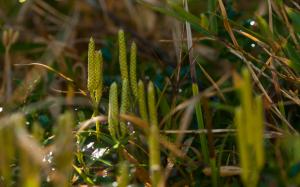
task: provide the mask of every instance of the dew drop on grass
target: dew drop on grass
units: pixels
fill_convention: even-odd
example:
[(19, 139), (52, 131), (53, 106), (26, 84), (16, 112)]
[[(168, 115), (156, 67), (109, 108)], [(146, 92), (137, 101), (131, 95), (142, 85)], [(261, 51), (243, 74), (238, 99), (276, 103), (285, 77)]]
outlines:
[(51, 180), (49, 174), (46, 179), (47, 182), (49, 183)]
[(253, 20), (251, 20), (250, 23), (251, 26), (253, 26), (257, 23)]
[(52, 163), (53, 157), (53, 152), (51, 151), (46, 155), (45, 155), (42, 161), (45, 162)]
[(94, 160), (98, 159), (103, 156), (107, 149), (108, 148), (98, 148), (93, 151), (91, 157), (92, 155), (92, 160)]
[(94, 143), (96, 142), (90, 142), (89, 144), (85, 145), (82, 149), (83, 152), (91, 148), (92, 150), (94, 147)]
[(108, 177), (108, 172), (105, 168), (105, 170), (103, 170), (103, 174), (102, 177)]
[(251, 45), (252, 49), (253, 48), (256, 46), (253, 42)]
[(112, 183), (112, 185), (113, 187), (117, 187), (118, 185), (118, 183), (116, 181)]

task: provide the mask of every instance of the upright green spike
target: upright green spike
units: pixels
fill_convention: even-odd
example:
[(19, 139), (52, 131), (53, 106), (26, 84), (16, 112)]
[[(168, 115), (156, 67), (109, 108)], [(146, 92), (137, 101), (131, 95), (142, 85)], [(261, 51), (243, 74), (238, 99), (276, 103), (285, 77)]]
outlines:
[(55, 145), (54, 160), (56, 164), (56, 170), (64, 176), (65, 177), (60, 177), (56, 182), (55, 180), (54, 186), (69, 186), (69, 183), (72, 171), (73, 153), (74, 149), (72, 129), (75, 123), (73, 114), (71, 112), (67, 111), (58, 118), (58, 125), (56, 131), (56, 140)]
[(238, 147), (240, 155), (240, 164), (243, 171), (241, 175), (242, 180), (245, 186), (250, 187), (257, 186), (259, 180), (260, 172), (263, 168), (265, 160), (264, 159), (264, 134), (263, 111), (263, 106), (261, 96), (253, 97), (252, 90), (251, 78), (249, 73), (247, 69), (243, 69), (242, 72), (243, 78), (240, 82), (239, 90), (241, 102), (241, 106), (236, 109), (234, 122), (237, 128), (237, 137)]
[(265, 161), (264, 156), (264, 133), (264, 127), (263, 122), (264, 124), (263, 113), (263, 107), (262, 100), (261, 96), (256, 96), (254, 102), (255, 102), (255, 106), (254, 113), (256, 113), (255, 124), (255, 131), (253, 128), (253, 133), (251, 133), (255, 136), (254, 141), (254, 146), (256, 153), (257, 162), (258, 168), (262, 168), (264, 164)]
[(159, 135), (159, 130), (157, 125), (151, 125), (150, 128), (148, 143), (149, 145), (149, 166), (150, 170), (151, 182), (153, 187), (157, 187), (161, 181), (161, 173), (160, 158), (160, 154)]
[(130, 179), (129, 169), (129, 165), (127, 161), (124, 161), (120, 163), (118, 177), (117, 181), (118, 183), (118, 187), (127, 187), (129, 183)]
[(131, 46), (130, 61), (130, 82), (131, 88), (133, 95), (137, 98), (138, 93), (137, 88), (138, 90), (137, 86), (137, 82), (136, 67), (136, 61), (137, 51), (137, 47), (134, 41)]
[[(124, 114), (128, 111), (129, 103), (129, 84), (127, 79), (124, 79), (122, 82), (122, 96), (121, 101), (120, 114)], [(127, 127), (126, 123), (122, 122), (120, 124), (120, 128), (122, 136), (125, 136), (127, 132)]]
[(157, 114), (155, 98), (155, 89), (153, 83), (150, 81), (148, 85), (148, 101), (149, 117), (150, 115), (149, 119), (150, 125), (156, 125), (157, 127), (158, 123), (157, 118)]
[(118, 134), (118, 122), (119, 124), (118, 117), (119, 113), (118, 101), (118, 94), (117, 85), (115, 82), (110, 86), (109, 97), (109, 103), (108, 120), (108, 128), (113, 139), (117, 140)]
[(120, 30), (118, 34), (119, 46), (119, 58), (120, 68), (121, 76), (122, 80), (126, 79), (129, 80), (128, 75), (127, 61), (126, 50), (126, 44), (125, 40), (124, 31), (122, 30)]
[(138, 98), (139, 112), (141, 117), (144, 121), (148, 122), (148, 117), (146, 104), (145, 95), (145, 90), (144, 85), (142, 80), (139, 80), (138, 85)]
[(89, 42), (88, 53), (88, 76), (87, 87), (90, 92), (94, 92), (92, 91), (96, 89), (96, 84), (95, 67), (95, 43), (92, 37), (91, 37)]
[(100, 102), (102, 96), (103, 88), (103, 60), (102, 53), (100, 50), (96, 52), (95, 55), (96, 59), (95, 57), (96, 65), (95, 69), (97, 80), (97, 87), (95, 91), (95, 101), (97, 106)]

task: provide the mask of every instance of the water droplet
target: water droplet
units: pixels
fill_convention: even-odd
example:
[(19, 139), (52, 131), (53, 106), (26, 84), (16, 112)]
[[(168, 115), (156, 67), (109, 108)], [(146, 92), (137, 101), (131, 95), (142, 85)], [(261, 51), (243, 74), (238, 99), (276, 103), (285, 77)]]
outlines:
[(253, 20), (251, 22), (250, 20), (250, 25), (253, 26), (257, 23)]
[(113, 187), (117, 187), (118, 185), (118, 183), (116, 181), (112, 183), (112, 185)]
[(98, 159), (103, 156), (107, 149), (108, 148), (100, 148), (98, 149), (99, 148), (95, 149), (92, 153), (92, 155), (91, 155), (93, 160)]
[(82, 147), (84, 148), (80, 149), (84, 152), (89, 149), (94, 149), (94, 143), (96, 142), (90, 142), (90, 143)]
[(253, 48), (256, 46), (253, 42), (251, 45), (252, 49)]
[(86, 144), (87, 149), (92, 148), (93, 148), (94, 142), (89, 143), (87, 146)]
[(49, 164), (52, 163), (53, 157), (53, 153), (51, 150), (49, 153), (45, 155), (42, 161), (44, 162), (48, 162)]
[(132, 168), (130, 171), (131, 173), (135, 173), (136, 172), (136, 168)]
[(0, 112), (3, 112), (3, 107), (0, 107)]
[(49, 174), (46, 179), (47, 182), (50, 182), (51, 180)]
[(103, 170), (103, 174), (102, 175), (103, 177), (107, 177), (108, 175), (108, 171), (107, 170)]

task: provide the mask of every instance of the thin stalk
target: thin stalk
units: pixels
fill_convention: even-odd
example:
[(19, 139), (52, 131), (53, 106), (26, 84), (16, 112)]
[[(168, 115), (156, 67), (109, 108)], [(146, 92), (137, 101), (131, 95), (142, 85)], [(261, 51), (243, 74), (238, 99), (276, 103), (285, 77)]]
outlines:
[(213, 187), (217, 187), (218, 185), (218, 176), (219, 178), (218, 173), (218, 168), (216, 164), (216, 159), (217, 158), (214, 157), (210, 158), (210, 165), (212, 173), (212, 177), (211, 175), (212, 181), (212, 185)]
[[(193, 96), (197, 96), (199, 93), (199, 89), (196, 80), (196, 71), (193, 51), (193, 45), (191, 27), (189, 22), (186, 22), (187, 42), (189, 53), (190, 71), (192, 83), (192, 86)], [(200, 139), (201, 149), (204, 159), (205, 163), (209, 163), (209, 153), (208, 149), (207, 140), (205, 134), (200, 134)], [(199, 129), (204, 129), (205, 127), (204, 125), (202, 111), (200, 102), (197, 102), (195, 105), (196, 114), (198, 126)], [(187, 1), (185, 0), (185, 8), (187, 12), (189, 11)]]
[[(209, 163), (209, 152), (207, 143), (207, 139), (205, 134), (200, 134), (200, 138), (201, 150), (203, 155), (204, 161), (205, 163)], [(203, 118), (202, 110), (201, 107), (201, 103), (199, 102), (198, 101), (195, 105), (196, 115), (198, 127), (200, 129), (205, 129)], [(199, 93), (198, 85), (195, 83), (193, 83), (192, 86), (193, 96), (197, 96)]]
[[(98, 119), (95, 123), (96, 127), (96, 135), (98, 141), (100, 138), (100, 123)], [(94, 117), (98, 116), (99, 114), (99, 112), (98, 107), (94, 107), (93, 116)]]

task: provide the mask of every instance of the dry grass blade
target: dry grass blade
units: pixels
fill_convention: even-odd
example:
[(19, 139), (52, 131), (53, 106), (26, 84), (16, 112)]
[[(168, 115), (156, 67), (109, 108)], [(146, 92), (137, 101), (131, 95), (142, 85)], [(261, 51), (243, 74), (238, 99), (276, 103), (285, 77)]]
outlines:
[(256, 37), (244, 31), (240, 30), (234, 30), (234, 31), (239, 33), (255, 42), (259, 45), (266, 50), (268, 47), (268, 45), (260, 40)]
[(194, 110), (194, 107), (189, 106), (185, 111), (182, 118), (181, 117), (180, 125), (179, 134), (178, 134), (176, 139), (176, 143), (178, 146), (183, 139), (185, 135), (184, 133), (180, 133), (180, 132), (184, 132), (189, 126), (192, 119), (193, 114)]
[(197, 63), (199, 67), (203, 73), (210, 82), (217, 92), (217, 93), (221, 98), (223, 101), (226, 101), (224, 94), (222, 93), (218, 85), (212, 78), (208, 73), (203, 67), (200, 63)]
[(107, 116), (94, 116), (96, 117), (92, 117), (91, 119), (84, 121), (86, 122), (81, 122), (78, 128), (77, 133), (78, 134), (82, 132), (91, 125), (98, 121), (100, 122), (104, 122), (107, 121)]
[[(40, 80), (46, 73), (46, 71), (41, 71), (40, 69), (34, 68), (28, 72), (25, 77), (24, 80), (15, 90), (12, 97), (12, 103), (18, 103), (24, 101), (32, 91), (33, 91), (37, 84)], [(43, 55), (41, 61), (45, 62), (46, 65), (50, 66), (57, 57), (58, 56), (62, 53), (63, 53), (63, 47), (59, 45), (57, 45), (57, 42), (53, 41), (48, 44), (48, 48)], [(79, 19), (78, 18), (79, 14), (75, 11), (73, 15), (71, 20), (68, 21), (69, 24), (65, 24), (65, 25), (61, 31), (57, 34), (57, 38), (62, 38), (60, 41), (63, 43), (67, 42), (74, 31), (74, 27), (76, 26)]]
[(149, 124), (140, 118), (133, 115), (123, 114), (120, 115), (121, 120), (128, 121), (132, 123), (140, 128), (146, 133), (148, 133), (149, 128)]
[(74, 82), (74, 80), (60, 72), (49, 66), (45, 64), (39, 63), (31, 63), (27, 64), (15, 64), (15, 66), (40, 66), (46, 68), (48, 70), (53, 72), (57, 74), (64, 79), (72, 83)]
[[(149, 127), (148, 124), (141, 119), (135, 116), (125, 114), (121, 114), (120, 117), (123, 120), (129, 121), (130, 122), (142, 129), (147, 135), (149, 131)], [(168, 149), (177, 156), (184, 159), (185, 155), (181, 150), (177, 148), (176, 144), (172, 143), (173, 142), (168, 141), (166, 137), (160, 136), (160, 142), (164, 147)]]
[(134, 158), (134, 156), (129, 153), (126, 149), (122, 149), (122, 154), (124, 155), (125, 159), (129, 161), (131, 163), (135, 165), (136, 165), (136, 169), (135, 174), (137, 178), (141, 181), (147, 186), (151, 186), (150, 183), (149, 172), (142, 167), (139, 167), (140, 164), (138, 160)]
[[(220, 166), (219, 171), (220, 176), (225, 177), (239, 176), (241, 173), (242, 172), (240, 167), (236, 166)], [(205, 175), (207, 176), (211, 176), (212, 174), (212, 169), (209, 167), (207, 167), (202, 170)]]
[(223, 20), (224, 26), (228, 33), (236, 49), (237, 47), (237, 49), (240, 48), (236, 39), (233, 32), (231, 27), (228, 21), (228, 19), (225, 7), (222, 0), (218, 0), (222, 16), (223, 16)]

